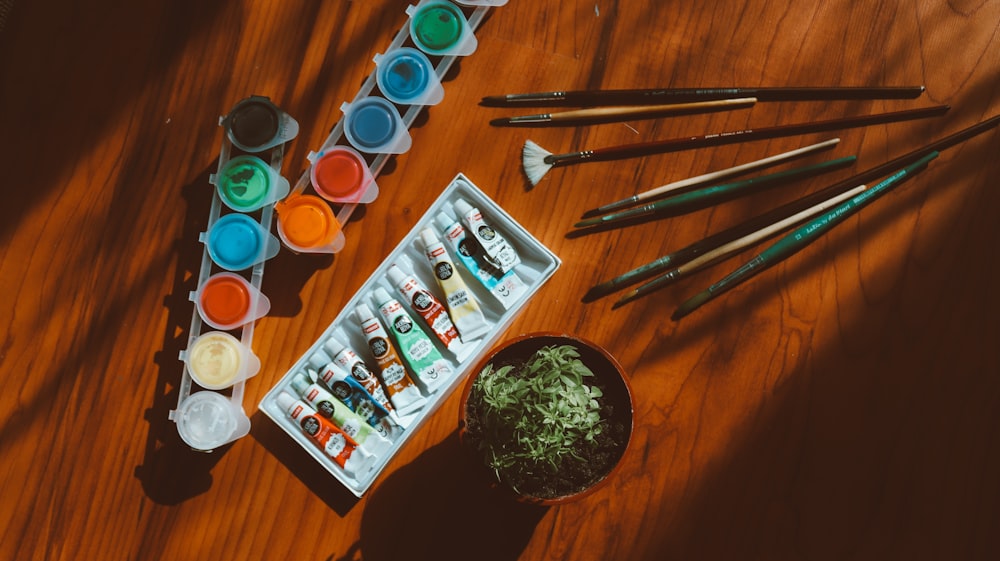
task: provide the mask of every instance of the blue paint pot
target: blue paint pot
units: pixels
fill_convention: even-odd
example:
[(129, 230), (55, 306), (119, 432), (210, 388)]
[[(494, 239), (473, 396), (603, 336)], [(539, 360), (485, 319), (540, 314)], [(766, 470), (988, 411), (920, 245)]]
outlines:
[(231, 213), (221, 217), (212, 225), (207, 233), (202, 235), (202, 241), (206, 244), (210, 257), (219, 267), (231, 271), (243, 270), (276, 255), (281, 243), (257, 222), (248, 216), (240, 213)]
[(395, 106), (384, 97), (370, 96), (355, 102), (342, 104), (341, 108), (344, 113), (344, 133), (350, 143), (359, 151), (371, 154), (398, 154), (406, 152), (412, 144), (412, 140)]
[(400, 47), (383, 54), (377, 54), (373, 59), (377, 67), (376, 74), (376, 81), (381, 91), (386, 98), (396, 103), (407, 105), (435, 105), (443, 99), (444, 90), (431, 62), (423, 52), (410, 47)]

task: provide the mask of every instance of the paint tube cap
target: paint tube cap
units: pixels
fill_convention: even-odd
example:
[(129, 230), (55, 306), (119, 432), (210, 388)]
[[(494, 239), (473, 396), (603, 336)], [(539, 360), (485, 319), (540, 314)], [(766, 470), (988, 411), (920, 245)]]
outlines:
[(389, 279), (392, 284), (397, 286), (401, 284), (406, 280), (407, 276), (397, 264), (391, 264), (387, 271), (387, 275)]
[(330, 355), (331, 356), (335, 357), (347, 348), (345, 343), (342, 342), (337, 336), (332, 336), (324, 342), (323, 346)]
[(445, 212), (441, 211), (436, 215), (435, 220), (439, 228), (443, 231), (446, 231), (457, 222)]
[(364, 303), (361, 303), (356, 306), (355, 311), (358, 318), (361, 322), (369, 321), (374, 319), (374, 315), (370, 308)]
[(453, 202), (456, 213), (460, 216), (464, 216), (475, 209), (467, 202), (463, 199), (459, 198)]
[(380, 305), (380, 306), (390, 301), (392, 298), (390, 295), (383, 287), (380, 286), (375, 288), (373, 294), (376, 304)]
[(420, 233), (421, 240), (425, 248), (440, 243), (440, 240), (437, 235), (433, 230), (429, 228), (424, 228)]
[(304, 395), (307, 390), (312, 383), (304, 374), (300, 373), (296, 373), (293, 377), (291, 383), (292, 387), (301, 395)]
[(299, 400), (294, 397), (283, 391), (278, 394), (277, 399), (276, 399), (278, 407), (284, 412), (289, 413), (291, 407), (295, 405)]
[(332, 362), (331, 357), (327, 353), (322, 350), (318, 350), (308, 357), (308, 362), (312, 367), (318, 370), (323, 368)]

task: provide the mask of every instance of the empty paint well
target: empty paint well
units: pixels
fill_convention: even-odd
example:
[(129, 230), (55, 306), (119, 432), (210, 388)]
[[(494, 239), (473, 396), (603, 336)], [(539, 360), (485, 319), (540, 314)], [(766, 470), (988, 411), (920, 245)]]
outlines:
[(210, 228), (208, 232), (201, 235), (200, 240), (206, 244), (210, 257), (219, 267), (231, 271), (237, 271), (247, 269), (276, 255), (280, 248), (280, 242), (259, 224), (248, 216), (240, 213), (231, 213), (220, 217)]
[(362, 152), (372, 154), (400, 154), (408, 151), (413, 141), (396, 107), (386, 99), (378, 96), (370, 96), (354, 102), (342, 104), (341, 109), (344, 114), (344, 133), (351, 145)]
[(417, 6), (409, 5), (405, 12), (410, 16), (410, 37), (421, 51), (434, 56), (465, 56), (474, 52), (479, 44), (460, 7), (446, 1), (432, 1)]
[(444, 89), (432, 63), (424, 53), (411, 47), (400, 47), (383, 54), (376, 54), (373, 59), (376, 65), (376, 82), (380, 90), (387, 99), (396, 103), (408, 105), (435, 105), (443, 99)]
[(261, 159), (250, 155), (241, 155), (228, 160), (218, 174), (209, 178), (216, 184), (220, 199), (230, 208), (239, 212), (253, 212), (284, 197), (289, 193), (289, 182)]
[(195, 302), (198, 311), (204, 322), (216, 329), (231, 330), (265, 316), (270, 309), (270, 300), (241, 275), (228, 272), (220, 272), (211, 276), (195, 291), (190, 294), (190, 298)]
[(278, 218), (277, 227), (279, 236), (284, 244), (294, 251), (302, 253), (334, 253), (343, 247), (344, 239), (340, 224), (326, 201), (315, 195), (291, 195), (274, 206)]
[(176, 423), (179, 435), (193, 450), (210, 451), (248, 434), (250, 427), (250, 421), (241, 407), (224, 396), (214, 391), (199, 391), (188, 396), (180, 405), (177, 410), (170, 413), (170, 418)]
[(310, 154), (308, 158), (312, 164), (310, 171), (311, 182), (317, 194), (329, 201), (339, 203), (371, 203), (378, 197), (378, 187), (364, 157), (354, 149), (346, 146), (337, 145), (324, 150), (316, 154)]

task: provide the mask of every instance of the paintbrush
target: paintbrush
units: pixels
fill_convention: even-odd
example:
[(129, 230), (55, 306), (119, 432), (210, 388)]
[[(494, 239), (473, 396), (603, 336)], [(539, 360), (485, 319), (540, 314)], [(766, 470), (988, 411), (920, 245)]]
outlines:
[(604, 205), (584, 212), (580, 218), (586, 218), (625, 208), (644, 201), (681, 189), (711, 182), (735, 175), (787, 161), (814, 152), (834, 147), (840, 141), (839, 137), (829, 140), (728, 168), (673, 182), (651, 189), (628, 198)]
[(753, 129), (747, 129), (666, 140), (637, 143), (559, 154), (552, 154), (528, 139), (522, 151), (523, 168), (532, 185), (536, 185), (553, 166), (562, 166), (592, 161), (607, 161), (705, 147), (833, 130), (923, 118), (942, 115), (950, 109), (946, 104), (932, 107), (812, 122)]
[(726, 200), (780, 184), (824, 173), (854, 164), (856, 160), (856, 156), (848, 156), (734, 182), (702, 188), (674, 195), (667, 198), (623, 211), (578, 221), (573, 227), (581, 228), (619, 224), (652, 215), (671, 212), (675, 213), (690, 209), (699, 208), (721, 201)]
[(797, 253), (868, 204), (896, 186), (902, 181), (927, 166), (929, 162), (937, 157), (939, 153), (934, 151), (870, 188), (817, 217), (789, 233), (731, 273), (681, 304), (670, 318), (675, 321), (679, 320), (720, 295), (745, 282), (757, 274)]
[(836, 86), (832, 87), (761, 87), (626, 89), (558, 91), (548, 92), (512, 94), (482, 97), (481, 105), (502, 107), (521, 106), (574, 106), (641, 105), (690, 102), (748, 97), (754, 97), (761, 101), (867, 100), (876, 99), (912, 99), (920, 96), (926, 89), (922, 86), (886, 87), (871, 87)]
[(833, 206), (841, 203), (865, 190), (866, 185), (861, 185), (834, 197), (738, 239), (732, 241), (703, 254), (688, 262), (624, 294), (612, 307), (612, 310), (654, 291), (670, 285), (684, 277), (721, 261), (727, 258), (802, 222), (811, 218)]
[(903, 167), (933, 151), (942, 151), (995, 128), (1000, 124), (1000, 114), (877, 166), (864, 171), (819, 191), (771, 210), (751, 219), (705, 238), (593, 287), (583, 296), (582, 301), (589, 302), (623, 288), (652, 277), (670, 267), (676, 267), (725, 244), (762, 228), (768, 225), (863, 183), (867, 183)]
[(500, 118), (489, 121), (492, 126), (522, 126), (568, 124), (572, 125), (622, 121), (632, 119), (645, 119), (678, 114), (690, 114), (698, 112), (719, 111), (752, 106), (757, 100), (752, 97), (685, 103), (671, 103), (667, 104), (599, 107), (551, 113)]

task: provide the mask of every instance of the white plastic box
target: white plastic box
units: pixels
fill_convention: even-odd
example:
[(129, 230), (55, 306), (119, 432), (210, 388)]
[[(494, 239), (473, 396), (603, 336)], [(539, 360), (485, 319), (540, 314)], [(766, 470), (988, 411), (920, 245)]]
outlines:
[[(291, 367), (261, 401), (260, 409), (297, 442), (318, 462), (354, 494), (359, 497), (369, 488), (394, 455), (451, 392), (458, 388), (478, 358), (491, 348), (530, 298), (554, 273), (560, 265), (560, 260), (462, 174), (458, 174), (403, 240), (388, 256), (316, 341)], [(513, 269), (526, 285), (526, 291), (506, 309), (463, 267), (455, 253), (450, 254), (465, 283), (478, 300), (490, 329), (482, 338), (469, 343), (459, 357), (449, 351), (432, 335), (431, 340), (452, 366), (451, 376), (438, 386), (419, 410), (399, 419), (402, 429), (392, 440), (392, 445), (376, 459), (370, 470), (352, 477), (348, 475), (307, 436), (297, 422), (278, 406), (277, 399), (282, 392), (297, 395), (290, 382), (297, 373), (305, 373), (311, 367), (309, 360), (334, 333), (358, 353), (373, 372), (377, 372), (377, 367), (354, 312), (357, 304), (366, 303), (378, 314), (371, 295), (378, 286), (384, 288), (406, 306), (406, 301), (387, 277), (388, 268), (394, 263), (411, 273), (443, 303), (445, 298), (437, 284), (420, 239), (420, 231), (430, 226), (444, 242), (445, 238), (435, 219), (442, 211), (457, 219), (452, 205), (459, 199), (463, 199), (481, 212), (486, 223), (494, 227), (516, 250), (521, 262)], [(422, 329), (426, 327), (415, 313), (408, 309)]]

